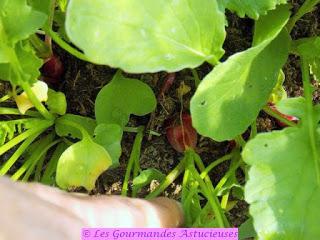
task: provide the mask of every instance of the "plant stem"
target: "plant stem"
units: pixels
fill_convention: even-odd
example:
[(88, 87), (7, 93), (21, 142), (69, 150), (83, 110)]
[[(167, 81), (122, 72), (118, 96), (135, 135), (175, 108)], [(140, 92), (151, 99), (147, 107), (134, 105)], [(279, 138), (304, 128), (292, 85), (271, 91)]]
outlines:
[(79, 59), (83, 60), (84, 61), (88, 61), (87, 57), (82, 53), (76, 49), (74, 48), (62, 39), (61, 40), (60, 36), (55, 32), (51, 30), (53, 29), (45, 28), (46, 33), (62, 48)]
[(25, 115), (21, 114), (19, 110), (15, 108), (10, 108), (0, 107), (0, 115), (20, 115), (34, 117), (41, 117), (41, 113), (40, 115), (39, 112), (29, 110), (24, 114)]
[(31, 166), (26, 173), (22, 180), (23, 181), (28, 181), (28, 180), (36, 165), (37, 163), (37, 167), (35, 173), (34, 180), (36, 181), (40, 181), (40, 178), (41, 172), (46, 155), (49, 149), (53, 147), (62, 141), (63, 140), (59, 139), (55, 141), (50, 143), (44, 147), (42, 151), (39, 153), (39, 157), (36, 157), (38, 158), (34, 160)]
[(227, 208), (228, 201), (230, 193), (231, 192), (228, 192), (224, 195), (223, 196), (221, 201), (221, 205), (222, 209), (226, 210)]
[[(133, 149), (134, 151), (133, 155), (134, 159), (133, 174), (132, 180), (133, 179), (138, 176), (140, 169), (140, 162), (141, 150), (141, 146), (143, 138), (143, 134), (144, 128), (142, 125), (140, 128), (139, 126), (139, 131), (137, 135), (139, 135), (137, 140), (138, 142), (136, 146), (137, 147)], [(136, 197), (137, 193), (137, 189), (135, 187), (132, 191), (132, 197)]]
[[(208, 189), (212, 198), (211, 201), (214, 201), (210, 203), (213, 204), (214, 204), (215, 208), (213, 208), (213, 212), (214, 211), (216, 216), (220, 219), (220, 218), (223, 219), (223, 224), (225, 227), (229, 227), (230, 224), (229, 223), (222, 209), (221, 208), (220, 203), (216, 195), (216, 192), (214, 187), (208, 175), (204, 177), (204, 180), (207, 185), (208, 185)], [(197, 165), (201, 172), (205, 171), (205, 166), (202, 161), (199, 155), (197, 154), (191, 149), (192, 150), (194, 159)], [(199, 174), (199, 176), (201, 180), (201, 176)]]
[(314, 160), (316, 175), (318, 186), (320, 186), (320, 171), (319, 158), (317, 142), (317, 136), (316, 132), (318, 121), (316, 121), (314, 115), (313, 100), (312, 91), (309, 72), (309, 65), (307, 60), (302, 57), (302, 77), (304, 90), (304, 94), (306, 101), (306, 124), (308, 132), (310, 137), (310, 141), (312, 152), (312, 156)]
[(135, 138), (133, 146), (128, 163), (128, 165), (126, 171), (124, 181), (121, 193), (122, 196), (127, 196), (129, 181), (130, 176), (132, 169), (134, 166), (137, 167), (136, 165), (140, 158), (140, 153), (141, 145), (143, 137), (143, 127), (140, 127), (138, 132)]
[(218, 227), (222, 228), (226, 227), (225, 224), (223, 216), (221, 214), (222, 212), (220, 204), (217, 203), (217, 200), (214, 194), (206, 184), (200, 176), (200, 175), (197, 171), (193, 165), (191, 168), (190, 166), (190, 171), (199, 184), (201, 188), (212, 208), (214, 212), (218, 225)]
[(166, 177), (154, 191), (148, 194), (145, 198), (146, 199), (152, 199), (156, 197), (164, 191), (169, 185), (173, 183), (176, 178), (180, 176), (180, 175), (183, 171), (185, 167), (185, 156), (179, 163)]
[(25, 176), (23, 177), (22, 181), (27, 181), (33, 170), (36, 164), (43, 156), (50, 147), (47, 146), (52, 144), (52, 142), (54, 137), (54, 133), (51, 133), (38, 141), (39, 143), (36, 147), (31, 153), (31, 155), (17, 171), (12, 175), (11, 179), (16, 180), (18, 180), (22, 175), (22, 174), (26, 172)]
[(37, 56), (43, 59), (47, 59), (48, 58), (52, 55), (52, 50), (50, 45), (50, 47), (35, 34), (34, 34), (29, 37), (29, 41), (30, 41), (33, 47), (36, 51)]
[(50, 183), (50, 186), (53, 182), (52, 183), (53, 178), (52, 177), (56, 169), (57, 163), (61, 155), (66, 149), (69, 146), (63, 142), (63, 139), (62, 142), (57, 146), (48, 163), (44, 172), (44, 173), (41, 178), (41, 183), (49, 185)]
[[(46, 24), (46, 26), (48, 29), (52, 29), (53, 22), (54, 18), (56, 2), (56, 0), (50, 0), (50, 10)], [(51, 36), (46, 35), (45, 37), (45, 41), (48, 46), (50, 50), (50, 54), (54, 53), (52, 51), (52, 41)]]
[(287, 24), (287, 28), (289, 33), (291, 32), (295, 25), (297, 21), (301, 18), (306, 14), (312, 11), (316, 4), (318, 4), (320, 1), (320, 0), (306, 0), (302, 6), (300, 8), (296, 14), (291, 18)]
[(31, 154), (20, 168), (12, 175), (11, 179), (16, 180), (18, 180), (25, 171), (30, 171), (30, 167), (32, 166), (34, 162), (39, 160), (42, 156), (41, 152), (42, 152), (46, 145), (51, 143), (50, 142), (53, 140), (54, 134), (52, 133), (48, 135), (41, 139), (36, 142), (37, 144), (35, 148), (31, 148), (33, 149), (30, 151)]
[(269, 106), (265, 106), (263, 109), (263, 111), (274, 118), (275, 118), (281, 122), (291, 127), (293, 127), (297, 126), (297, 124), (283, 117), (278, 113), (272, 110)]
[(203, 180), (213, 168), (222, 163), (226, 161), (231, 159), (233, 155), (232, 153), (227, 155), (226, 155), (218, 159), (213, 162), (207, 167), (202, 171), (200, 175)]
[(182, 185), (181, 202), (184, 203), (186, 199), (188, 193), (187, 189), (188, 189), (187, 183), (188, 184), (190, 177), (190, 171), (188, 167), (188, 166), (190, 163), (191, 162), (189, 158), (190, 158), (188, 153), (185, 159), (186, 163), (186, 165), (184, 173)]
[(37, 133), (37, 134), (32, 135), (25, 140), (14, 153), (5, 163), (1, 168), (0, 171), (0, 176), (1, 176), (5, 175), (14, 164), (30, 145), (40, 134), (41, 133)]
[(218, 193), (221, 189), (223, 186), (227, 181), (232, 174), (234, 174), (234, 173), (239, 166), (240, 164), (239, 160), (232, 163), (230, 168), (227, 172), (222, 178), (217, 185), (215, 189), (215, 194), (219, 194)]
[(196, 69), (191, 69), (193, 76), (196, 89), (197, 87), (198, 89), (198, 87), (200, 83), (200, 79)]
[(245, 147), (246, 143), (246, 142), (242, 136), (243, 135), (239, 135), (235, 137), (235, 140), (237, 144), (243, 148)]
[(251, 125), (250, 139), (253, 139), (257, 134), (257, 122), (255, 119), (254, 121)]
[(8, 94), (0, 98), (0, 103), (3, 102), (4, 102), (11, 98), (13, 96), (10, 94)]

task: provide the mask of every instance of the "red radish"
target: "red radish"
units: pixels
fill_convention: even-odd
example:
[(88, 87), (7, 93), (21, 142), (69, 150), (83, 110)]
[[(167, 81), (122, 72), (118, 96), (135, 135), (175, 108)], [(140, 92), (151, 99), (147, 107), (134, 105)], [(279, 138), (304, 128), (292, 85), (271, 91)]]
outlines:
[(61, 78), (61, 77), (64, 72), (64, 68), (62, 63), (59, 57), (55, 55), (52, 55), (44, 64), (41, 69), (43, 77), (43, 80), (49, 83), (54, 83), (52, 84), (58, 83)]
[[(284, 114), (279, 111), (273, 103), (268, 103), (269, 108), (274, 112), (278, 114), (282, 117), (290, 121), (291, 122), (297, 123), (299, 119), (297, 117)], [(280, 127), (287, 127), (288, 125), (282, 122), (277, 119), (275, 119), (275, 120)]]
[(162, 87), (158, 96), (158, 100), (160, 97), (164, 97), (165, 94), (170, 88), (173, 84), (175, 79), (176, 75), (175, 73), (168, 73), (168, 74), (165, 79)]
[(167, 138), (169, 142), (174, 149), (179, 152), (184, 152), (186, 149), (191, 148), (195, 149), (197, 142), (197, 134), (196, 130), (192, 127), (192, 120), (190, 115), (186, 113), (183, 113), (179, 124), (175, 124), (177, 123), (171, 121), (171, 124), (166, 128), (166, 132)]

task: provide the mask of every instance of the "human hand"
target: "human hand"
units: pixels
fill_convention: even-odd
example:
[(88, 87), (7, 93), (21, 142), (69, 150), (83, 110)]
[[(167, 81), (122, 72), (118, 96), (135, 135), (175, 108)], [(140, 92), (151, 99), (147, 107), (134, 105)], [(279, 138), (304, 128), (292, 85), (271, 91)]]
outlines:
[(74, 193), (68, 193), (55, 188), (35, 183), (23, 183), (13, 182), (6, 178), (0, 178), (0, 240), (5, 240), (9, 239), (14, 240), (18, 239), (33, 240), (37, 239), (58, 240), (67, 240), (80, 239), (81, 227), (177, 227), (181, 225), (183, 221), (182, 211), (176, 201), (165, 198), (159, 198), (149, 201), (140, 199), (128, 198), (117, 196), (89, 196), (84, 194)]

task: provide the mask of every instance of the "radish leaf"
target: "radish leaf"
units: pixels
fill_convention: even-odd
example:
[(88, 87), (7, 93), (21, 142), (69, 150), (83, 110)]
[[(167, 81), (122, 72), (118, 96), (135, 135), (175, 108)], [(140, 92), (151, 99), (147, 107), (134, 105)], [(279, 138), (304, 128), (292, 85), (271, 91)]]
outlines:
[(65, 189), (83, 186), (89, 191), (95, 187), (95, 183), (100, 174), (107, 170), (111, 166), (112, 162), (111, 158), (107, 151), (101, 146), (93, 141), (92, 139), (85, 137), (81, 141), (74, 144), (65, 150), (59, 159), (57, 166), (56, 177), (56, 182), (60, 188)]
[[(257, 116), (260, 110), (266, 103), (271, 93), (277, 82), (279, 73), (288, 56), (289, 44), (290, 39), (288, 33), (282, 29), (285, 25), (289, 17), (289, 11), (288, 7), (283, 7), (276, 10), (277, 14), (270, 12), (268, 16), (260, 18), (259, 21), (265, 22), (267, 26), (266, 31), (260, 38), (257, 45), (243, 52), (234, 55), (225, 62), (216, 66), (212, 72), (208, 74), (200, 84), (196, 92), (191, 101), (191, 109), (193, 124), (197, 131), (202, 135), (207, 136), (219, 141), (229, 140), (244, 132)], [(269, 28), (270, 23), (273, 23), (273, 28)], [(260, 23), (258, 26), (263, 27)], [(262, 32), (257, 30), (256, 32)]]
[[(259, 239), (307, 239), (317, 239), (320, 235), (320, 229), (318, 225), (320, 194), (320, 188), (316, 176), (316, 167), (314, 163), (320, 159), (315, 159), (311, 145), (312, 137), (308, 128), (305, 125), (301, 127), (287, 128), (281, 131), (275, 131), (271, 133), (260, 134), (246, 145), (242, 155), (245, 162), (252, 166), (249, 172), (249, 179), (245, 187), (245, 199), (250, 204), (250, 213), (254, 219), (254, 224)], [(319, 148), (319, 136), (316, 135), (317, 150)]]
[(109, 153), (112, 160), (112, 166), (115, 167), (119, 165), (119, 159), (121, 155), (122, 150), (121, 147), (121, 141), (123, 132), (121, 127), (119, 125), (115, 124), (99, 124), (95, 129), (94, 134), (95, 136), (94, 141), (105, 148), (108, 153)]
[(245, 17), (245, 15), (253, 19), (258, 19), (260, 15), (264, 15), (268, 12), (267, 11), (275, 9), (277, 4), (283, 4), (287, 3), (287, 0), (244, 0), (246, 1), (238, 0), (222, 0), (222, 5), (223, 5), (230, 10), (235, 12), (241, 17)]
[(104, 123), (109, 124), (117, 124), (123, 127), (129, 122), (130, 113), (138, 116), (142, 116), (152, 112), (156, 106), (156, 99), (154, 94), (151, 88), (146, 84), (136, 79), (131, 79), (123, 77), (121, 73), (117, 72), (110, 83), (103, 87), (100, 91), (96, 99), (95, 104), (95, 111), (96, 119), (98, 124)]
[(95, 63), (108, 65), (115, 68), (120, 68), (127, 72), (137, 73), (144, 72), (156, 72), (164, 70), (170, 72), (174, 72), (186, 68), (194, 68), (206, 61), (216, 64), (224, 52), (222, 47), (225, 37), (225, 18), (224, 13), (220, 11), (216, 0), (142, 0), (138, 1), (126, 0), (98, 0), (94, 1), (80, 0), (70, 0), (67, 10), (66, 21), (66, 31), (71, 41), (77, 46), (84, 51), (89, 60)]

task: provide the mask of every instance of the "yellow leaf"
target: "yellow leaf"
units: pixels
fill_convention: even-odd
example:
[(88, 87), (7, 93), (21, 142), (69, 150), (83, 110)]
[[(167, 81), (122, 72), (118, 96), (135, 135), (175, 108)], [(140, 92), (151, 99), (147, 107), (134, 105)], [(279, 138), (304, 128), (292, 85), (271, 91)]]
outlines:
[[(41, 81), (37, 81), (31, 88), (33, 92), (40, 102), (44, 102), (47, 101), (48, 97), (48, 88), (47, 84)], [(15, 100), (18, 108), (21, 114), (25, 114), (25, 112), (34, 106), (30, 100), (25, 92), (23, 92), (23, 93), (15, 97)]]

